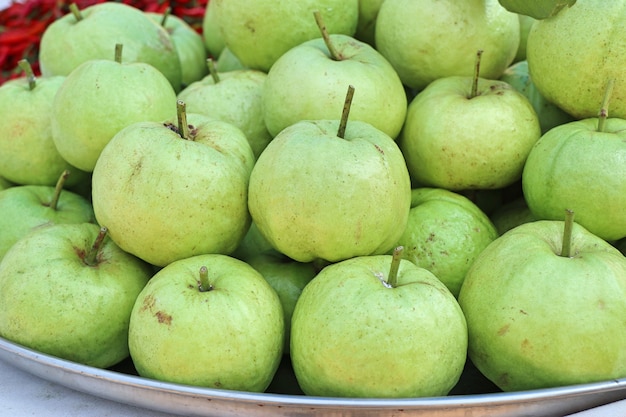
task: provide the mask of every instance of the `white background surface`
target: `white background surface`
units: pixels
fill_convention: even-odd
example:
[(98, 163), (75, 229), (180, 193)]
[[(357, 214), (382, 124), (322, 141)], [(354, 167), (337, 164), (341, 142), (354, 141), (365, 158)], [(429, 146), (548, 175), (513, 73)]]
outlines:
[[(28, 416), (47, 417), (172, 417), (173, 415), (137, 408), (75, 391), (62, 386), (31, 375), (18, 369), (3, 361), (0, 361), (0, 417), (24, 417)], [(626, 400), (571, 415), (570, 417), (626, 417)]]
[(142, 409), (103, 399), (66, 388), (62, 386), (31, 375), (12, 366), (0, 360), (0, 417), (25, 417), (29, 416), (44, 417), (171, 417), (172, 415)]

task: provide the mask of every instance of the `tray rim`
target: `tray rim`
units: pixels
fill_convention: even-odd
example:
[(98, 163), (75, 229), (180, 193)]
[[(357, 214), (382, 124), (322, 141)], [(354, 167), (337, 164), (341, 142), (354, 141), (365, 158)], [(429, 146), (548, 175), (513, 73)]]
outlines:
[[(258, 393), (200, 387), (161, 381), (107, 369), (95, 368), (42, 353), (0, 337), (0, 359), (28, 373), (75, 390), (129, 405), (173, 414), (214, 416), (213, 411), (226, 412), (218, 415), (236, 415), (236, 408), (246, 409), (263, 406), (267, 409), (257, 415), (277, 409), (287, 411), (294, 408), (316, 410), (350, 410), (358, 413), (374, 410), (381, 412), (402, 410), (406, 416), (413, 415), (410, 411), (426, 412), (444, 409), (476, 408), (482, 410), (481, 415), (508, 416), (526, 415), (514, 410), (504, 410), (504, 413), (484, 414), (485, 410), (527, 407), (544, 403), (551, 404), (568, 399), (572, 400), (571, 406), (565, 408), (568, 414), (584, 410), (626, 398), (626, 378), (615, 379), (569, 386), (514, 392), (501, 392), (485, 394), (461, 394), (438, 397), (408, 398), (343, 398), (271, 393)], [(152, 403), (149, 398), (128, 398), (131, 393), (146, 392), (149, 396), (158, 395), (169, 401), (168, 405)], [(219, 408), (207, 410), (207, 415), (189, 404), (204, 400)], [(98, 390), (102, 387), (115, 387), (115, 392)], [(474, 415), (465, 410), (461, 415)], [(88, 380), (92, 385), (82, 383)]]

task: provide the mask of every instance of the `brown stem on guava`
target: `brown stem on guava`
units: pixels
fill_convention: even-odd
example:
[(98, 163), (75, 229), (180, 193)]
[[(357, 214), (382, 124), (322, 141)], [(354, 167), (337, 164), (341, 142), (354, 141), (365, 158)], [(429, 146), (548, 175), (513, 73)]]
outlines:
[(560, 256), (565, 257), (571, 257), (571, 244), (572, 232), (574, 220), (574, 213), (571, 209), (566, 209), (565, 212), (564, 230), (563, 234), (562, 247)]
[(76, 4), (77, 3), (72, 3), (69, 5), (69, 9), (72, 14), (76, 19), (78, 21), (79, 21), (83, 20), (83, 16), (80, 10)]
[(114, 58), (115, 62), (122, 64), (122, 56), (123, 48), (123, 44), (117, 43), (115, 45), (115, 49)]
[(610, 79), (607, 84), (606, 89), (605, 87), (605, 92), (601, 106), (598, 116), (598, 120), (597, 131), (600, 132), (605, 132), (605, 123), (608, 117), (608, 107), (611, 95), (613, 91), (614, 85), (614, 79)]
[(394, 249), (392, 256), (392, 260), (388, 277), (387, 283), (391, 288), (395, 288), (397, 285), (397, 281), (399, 268), (402, 258), (402, 253), (404, 249), (403, 246), (399, 246)]
[(476, 54), (476, 58), (473, 77), (472, 80), (472, 84), (470, 94), (468, 97), (469, 99), (476, 97), (478, 94), (478, 82), (480, 75), (480, 67), (483, 50), (478, 50)]
[(31, 66), (27, 59), (22, 59), (18, 61), (18, 65), (24, 72), (26, 76), (27, 82), (28, 80), (29, 90), (33, 91), (36, 86), (36, 78)]
[(204, 292), (213, 290), (213, 287), (209, 281), (208, 276), (208, 270), (206, 266), (201, 266), (199, 270), (198, 288), (200, 292)]
[(329, 51), (331, 58), (336, 61), (342, 60), (343, 56), (337, 51), (332, 42), (326, 26), (319, 10), (315, 10), (314, 15), (317, 25), (321, 33), (321, 35)]
[(167, 20), (171, 14), (171, 7), (167, 7), (164, 13), (160, 23), (161, 26), (164, 27), (166, 26)]
[(62, 173), (57, 181), (53, 195), (51, 200), (48, 205), (52, 210), (57, 210), (58, 202), (62, 191), (63, 191), (65, 183), (70, 174), (70, 171), (66, 169)]
[(181, 100), (177, 100), (177, 106), (178, 128), (180, 137), (185, 140), (189, 139), (189, 127), (187, 122), (186, 111), (186, 103)]
[(99, 252), (102, 247), (104, 240), (109, 230), (105, 227), (101, 227), (99, 232), (91, 247), (89, 252), (85, 256), (83, 260), (84, 263), (89, 266), (94, 266), (98, 264), (97, 256)]
[(209, 72), (213, 80), (214, 84), (216, 84), (220, 82), (220, 78), (216, 67), (215, 61), (212, 57), (207, 59), (207, 64)]
[(354, 86), (349, 85), (344, 103), (342, 114), (339, 125), (337, 136), (343, 139), (345, 135), (345, 132), (348, 120), (351, 107), (352, 101), (354, 94)]

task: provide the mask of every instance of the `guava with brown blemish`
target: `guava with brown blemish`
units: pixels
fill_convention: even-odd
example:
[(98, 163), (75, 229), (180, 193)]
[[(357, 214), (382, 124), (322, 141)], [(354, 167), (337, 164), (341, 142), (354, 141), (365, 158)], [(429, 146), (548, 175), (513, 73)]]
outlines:
[(397, 244), (405, 247), (404, 257), (417, 265), (430, 271), (446, 285), (453, 294), (457, 297), (467, 271), (483, 249), (499, 236), (496, 228), (484, 212), (469, 199), (459, 194), (444, 189), (421, 187), (412, 190), (411, 206), (407, 225)]
[(576, 223), (569, 216), (567, 221), (537, 221), (523, 224), (508, 231), (485, 248), (468, 271), (458, 299), (467, 320), (469, 335), (469, 357), (479, 370), (504, 391), (519, 391), (594, 382), (626, 377), (626, 329), (624, 319), (626, 312), (626, 258), (614, 247)]
[(404, 155), (414, 186), (438, 187), (454, 191), (498, 189), (506, 187), (519, 180), (528, 154), (541, 135), (539, 120), (534, 109), (526, 97), (502, 81), (490, 80), (478, 77), (479, 69), (477, 64), (474, 76), (454, 76), (441, 78), (432, 82), (413, 99), (409, 105), (405, 123), (398, 141)]
[(284, 338), (284, 320), (282, 307), (278, 295), (260, 273), (244, 262), (225, 255), (210, 254), (195, 256), (172, 262), (157, 272), (137, 298), (131, 314), (129, 333), (129, 345), (131, 357), (139, 374), (145, 377), (166, 381), (206, 387), (262, 392), (270, 383), (282, 357)]
[(128, 329), (131, 311), (138, 295), (152, 275), (152, 266), (121, 250), (106, 234), (106, 229), (90, 223), (58, 224), (40, 228), (21, 239), (7, 253), (0, 266), (0, 336), (38, 351), (64, 359), (95, 367), (106, 368), (116, 364), (129, 356)]
[(163, 266), (175, 260), (205, 253), (232, 253), (247, 232), (250, 222), (247, 201), (248, 182), (254, 161), (253, 152), (243, 132), (231, 124), (199, 114), (185, 112), (185, 122), (174, 128), (161, 122), (142, 122), (131, 125), (117, 133), (99, 157), (92, 176), (92, 198), (95, 215), (101, 224), (107, 224), (112, 238), (125, 250), (154, 265)]

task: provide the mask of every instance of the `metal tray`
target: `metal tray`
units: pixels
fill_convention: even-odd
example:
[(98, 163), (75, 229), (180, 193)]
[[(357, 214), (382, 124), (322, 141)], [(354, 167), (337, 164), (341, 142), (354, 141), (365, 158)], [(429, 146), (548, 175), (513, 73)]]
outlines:
[(563, 416), (626, 398), (626, 378), (595, 383), (548, 389), (508, 393), (500, 392), (469, 364), (456, 387), (448, 396), (442, 397), (402, 399), (359, 399), (304, 396), (297, 386), (297, 382), (286, 359), (280, 367), (274, 380), (266, 393), (254, 393), (212, 389), (162, 382), (137, 376), (131, 361), (127, 360), (114, 368), (105, 370), (82, 365), (40, 353), (0, 338), (0, 359), (22, 370), (44, 379), (85, 393), (134, 406), (184, 416), (227, 417), (281, 416), (292, 417), (326, 416), (357, 417), (425, 416), (434, 417), (518, 417), (526, 416), (547, 417)]

